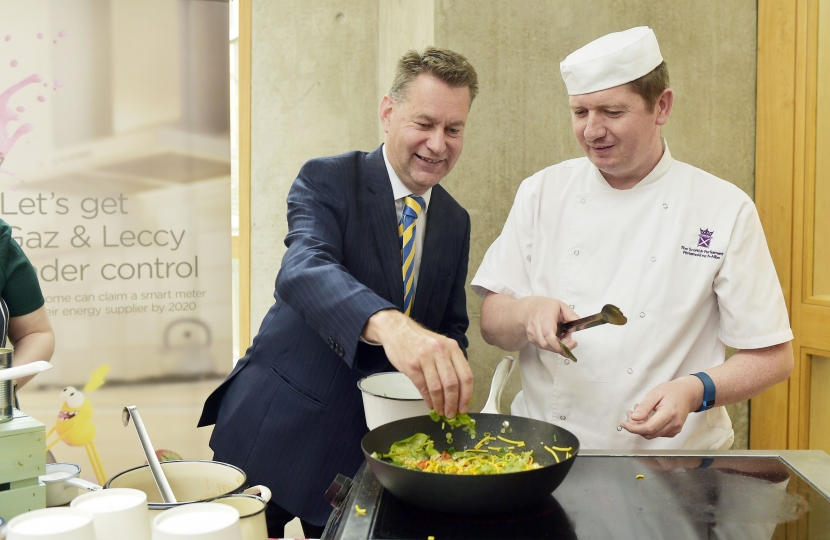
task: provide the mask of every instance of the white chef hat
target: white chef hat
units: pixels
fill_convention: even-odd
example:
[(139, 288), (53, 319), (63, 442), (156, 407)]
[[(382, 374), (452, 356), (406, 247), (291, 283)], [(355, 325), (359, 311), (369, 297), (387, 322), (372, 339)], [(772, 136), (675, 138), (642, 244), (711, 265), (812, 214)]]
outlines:
[(570, 96), (590, 93), (618, 86), (632, 81), (647, 74), (662, 63), (663, 59), (653, 30), (646, 26), (642, 26), (619, 32), (608, 34), (591, 42), (567, 56), (560, 64), (560, 70)]

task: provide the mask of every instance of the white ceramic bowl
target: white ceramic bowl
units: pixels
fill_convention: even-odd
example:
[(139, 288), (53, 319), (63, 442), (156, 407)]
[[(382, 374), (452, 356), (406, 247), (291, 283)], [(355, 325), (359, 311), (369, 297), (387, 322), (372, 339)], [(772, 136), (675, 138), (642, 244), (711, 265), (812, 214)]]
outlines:
[(95, 534), (92, 515), (79, 509), (61, 507), (37, 510), (22, 514), (10, 520), (6, 532), (6, 539), (11, 540), (95, 540)]
[(239, 518), (240, 514), (236, 508), (226, 505), (214, 503), (193, 503), (163, 511), (153, 519), (153, 540), (242, 540)]
[(428, 407), (415, 386), (407, 376), (399, 372), (385, 372), (369, 376), (360, 380), (358, 386), (362, 393), (365, 414), (367, 426), (371, 430), (379, 426), (396, 420), (429, 414)]

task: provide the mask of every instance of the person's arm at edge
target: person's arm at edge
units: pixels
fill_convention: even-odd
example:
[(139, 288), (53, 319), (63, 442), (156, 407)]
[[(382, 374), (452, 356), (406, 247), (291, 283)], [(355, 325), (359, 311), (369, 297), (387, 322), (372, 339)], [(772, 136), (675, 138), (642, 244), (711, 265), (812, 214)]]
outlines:
[[(9, 318), (8, 336), (14, 347), (14, 365), (18, 366), (40, 360), (50, 360), (54, 351), (55, 341), (54, 333), (44, 305), (38, 309), (28, 314)], [(33, 376), (17, 379), (18, 388), (24, 386)]]
[[(724, 364), (705, 371), (713, 380), (717, 391), (715, 406), (722, 406), (742, 402), (759, 394), (768, 388), (789, 378), (793, 368), (794, 360), (791, 341), (776, 345), (757, 349), (740, 349)], [(621, 426), (633, 433), (641, 435), (647, 439), (665, 436), (672, 437), (679, 434), (688, 415), (699, 409), (703, 398), (703, 383), (696, 377), (689, 375), (659, 385), (651, 390), (629, 416), (629, 420)]]

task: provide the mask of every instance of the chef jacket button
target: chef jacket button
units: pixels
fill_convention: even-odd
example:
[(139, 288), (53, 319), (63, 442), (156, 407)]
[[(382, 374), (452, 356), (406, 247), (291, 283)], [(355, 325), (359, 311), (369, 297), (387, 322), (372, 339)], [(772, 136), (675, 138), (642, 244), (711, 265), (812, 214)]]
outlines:
[(563, 421), (566, 420), (566, 416), (562, 415), (558, 418)]
[(583, 204), (586, 202), (586, 199), (582, 198), (580, 202)]
[(566, 358), (564, 361), (564, 364), (567, 365), (570, 363), (570, 360)]
[(623, 430), (621, 429), (623, 429), (621, 425), (618, 425), (616, 428), (618, 432), (621, 431)]
[(642, 312), (639, 314), (640, 318), (644, 318), (645, 317), (645, 313), (643, 312)]
[(568, 306), (572, 309), (574, 309), (574, 305), (573, 306), (572, 304)]
[(633, 370), (632, 368), (628, 368), (627, 373), (629, 374), (633, 374)]
[(577, 250), (575, 250), (574, 253), (574, 255), (578, 256), (579, 255), (579, 251)]
[(669, 208), (668, 207), (668, 206), (665, 202), (663, 205), (664, 210), (665, 209)]
[(651, 262), (655, 262), (656, 261), (656, 257), (651, 257)]

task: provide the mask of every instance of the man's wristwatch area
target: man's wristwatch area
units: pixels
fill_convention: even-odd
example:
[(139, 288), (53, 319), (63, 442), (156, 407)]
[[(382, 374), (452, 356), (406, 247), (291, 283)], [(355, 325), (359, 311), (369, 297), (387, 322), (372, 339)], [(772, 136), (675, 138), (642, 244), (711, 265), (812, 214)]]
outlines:
[(704, 387), (703, 400), (699, 409), (694, 412), (702, 412), (713, 408), (716, 400), (716, 390), (715, 385), (710, 376), (702, 371), (691, 375), (698, 378), (702, 382)]

